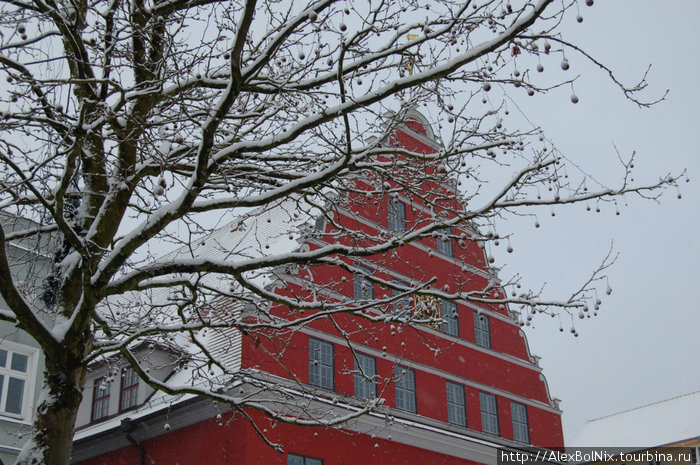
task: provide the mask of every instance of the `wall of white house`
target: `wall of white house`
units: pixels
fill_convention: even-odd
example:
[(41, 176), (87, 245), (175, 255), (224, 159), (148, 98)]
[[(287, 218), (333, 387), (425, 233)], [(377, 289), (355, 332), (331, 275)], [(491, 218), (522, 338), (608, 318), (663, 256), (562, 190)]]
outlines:
[[(2, 355), (0, 359), (2, 382), (0, 389), (0, 458), (4, 464), (14, 463), (19, 452), (30, 435), (31, 426), (34, 420), (35, 407), (42, 388), (45, 357), (35, 340), (10, 322), (0, 322), (0, 348)], [(44, 234), (41, 238), (29, 237), (7, 246), (6, 251), (15, 283), (33, 290), (26, 298), (33, 300), (32, 305), (43, 308), (41, 297), (45, 278), (52, 270), (53, 254), (57, 246), (55, 238)], [(25, 219), (1, 215), (0, 219), (6, 232), (25, 229), (34, 225)], [(52, 317), (50, 312), (39, 313), (47, 324), (52, 325)], [(18, 354), (18, 358), (22, 363), (13, 365), (13, 354)], [(0, 296), (0, 308), (9, 308)]]
[[(5, 463), (14, 463), (19, 451), (26, 441), (28, 437), (34, 417), (35, 406), (42, 387), (44, 356), (33, 339), (10, 323), (0, 322), (0, 350), (7, 355), (0, 373), (3, 377), (1, 387), (3, 395), (0, 395), (0, 459)], [(15, 388), (15, 395), (21, 391), (20, 413), (10, 412), (5, 411), (7, 406), (8, 386), (12, 377), (24, 384), (21, 389)], [(14, 353), (27, 356), (26, 372), (12, 370), (12, 358)]]

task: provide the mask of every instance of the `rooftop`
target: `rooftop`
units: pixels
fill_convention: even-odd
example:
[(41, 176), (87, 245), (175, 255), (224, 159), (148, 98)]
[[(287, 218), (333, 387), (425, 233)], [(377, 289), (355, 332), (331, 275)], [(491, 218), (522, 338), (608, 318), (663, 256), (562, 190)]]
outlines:
[(580, 447), (636, 447), (643, 449), (671, 444), (700, 436), (700, 391), (694, 392), (653, 403), (588, 421), (569, 446)]

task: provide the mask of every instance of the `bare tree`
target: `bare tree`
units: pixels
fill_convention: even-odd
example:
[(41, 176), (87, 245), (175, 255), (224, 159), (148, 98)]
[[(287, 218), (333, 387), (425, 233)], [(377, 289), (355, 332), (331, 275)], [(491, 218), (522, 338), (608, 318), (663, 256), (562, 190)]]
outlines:
[[(408, 294), (372, 299), (362, 308), (346, 300), (329, 305), (315, 298), (283, 296), (258, 279), (292, 267), (332, 266), (351, 272), (353, 258), (386, 255), (408, 243), (458, 227), (473, 233), (458, 240), (483, 243), (500, 239), (489, 227), (497, 216), (526, 213), (533, 206), (609, 201), (625, 194), (653, 198), (678, 178), (669, 174), (646, 185), (631, 182), (631, 160), (621, 160), (621, 181), (615, 188), (596, 185), (558, 156), (536, 130), (509, 127), (506, 92), (538, 94), (569, 85), (567, 53), (585, 53), (560, 35), (560, 24), (594, 1), (510, 0), (338, 1), (96, 0), (4, 0), (0, 20), (0, 63), (3, 71), (0, 209), (9, 215), (33, 220), (37, 226), (0, 230), (0, 291), (8, 307), (0, 316), (30, 334), (46, 353), (45, 392), (37, 409), (33, 437), (21, 458), (22, 463), (67, 464), (88, 362), (117, 351), (132, 362), (141, 377), (160, 390), (177, 391), (151, 378), (129, 351), (136, 342), (183, 332), (191, 335), (209, 326), (277, 332), (329, 315), (352, 311), (376, 321), (386, 316), (361, 311), (388, 305)], [(225, 256), (200, 254), (201, 240), (216, 227), (251, 209), (285, 211), (291, 225), (300, 217), (324, 218), (325, 226), (319, 230), (325, 245), (283, 253), (262, 243), (258, 252), (230, 249)], [(532, 292), (494, 293), (493, 281), (481, 289), (433, 289), (428, 280), (410, 291), (509, 306), (525, 318), (534, 311), (578, 313), (593, 303), (599, 272), (570, 297), (549, 301)], [(333, 212), (351, 203), (371, 208), (375, 200), (401, 193), (443, 213), (387, 235), (340, 224)], [(46, 233), (59, 238), (53, 272), (33, 288), (12, 280), (5, 245)], [(394, 130), (417, 108), (439, 130), (437, 151), (421, 154), (393, 143)], [(218, 298), (232, 299), (264, 312), (268, 319), (221, 318), (200, 310)], [(636, 97), (646, 84), (624, 87), (606, 67), (589, 57), (634, 103), (650, 105)], [(310, 312), (273, 317), (264, 303), (275, 302)], [(208, 394), (237, 408), (246, 407), (245, 400), (212, 392)], [(124, 301), (139, 301), (140, 312), (119, 307)], [(426, 322), (419, 313), (392, 318)], [(170, 294), (168, 306), (150, 297)]]

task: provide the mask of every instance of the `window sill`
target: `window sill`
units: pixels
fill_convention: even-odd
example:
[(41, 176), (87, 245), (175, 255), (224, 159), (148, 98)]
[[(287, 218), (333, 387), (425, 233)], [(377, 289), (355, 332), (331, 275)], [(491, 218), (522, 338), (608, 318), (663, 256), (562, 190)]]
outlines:
[(25, 419), (24, 417), (20, 417), (10, 416), (8, 414), (4, 413), (0, 413), (0, 421), (18, 424), (22, 425), (31, 426), (32, 424), (31, 420)]

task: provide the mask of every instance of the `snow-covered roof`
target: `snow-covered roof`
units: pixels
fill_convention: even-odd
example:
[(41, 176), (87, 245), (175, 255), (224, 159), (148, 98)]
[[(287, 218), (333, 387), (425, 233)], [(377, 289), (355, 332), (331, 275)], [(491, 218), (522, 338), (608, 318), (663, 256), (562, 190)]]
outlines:
[(578, 447), (634, 447), (640, 449), (647, 449), (652, 447), (668, 445), (687, 439), (700, 437), (700, 391), (691, 393), (588, 421), (582, 428), (578, 435), (569, 446)]
[[(241, 215), (230, 223), (214, 231), (208, 236), (195, 242), (188, 247), (183, 247), (170, 254), (166, 259), (176, 261), (190, 258), (240, 261), (287, 254), (299, 249), (303, 227), (311, 227), (314, 219), (321, 215), (321, 211), (307, 202), (297, 197), (293, 197), (280, 200)], [(267, 279), (269, 274), (268, 270), (257, 276), (248, 272), (245, 276), (259, 286), (269, 284)]]
[[(162, 262), (210, 259), (214, 261), (228, 261), (233, 262), (259, 259), (269, 256), (279, 256), (299, 250), (303, 242), (304, 230), (311, 227), (314, 219), (321, 214), (316, 207), (297, 197), (292, 197), (273, 202), (269, 205), (248, 212), (208, 235), (195, 241), (190, 245), (171, 252), (161, 260)], [(198, 341), (215, 355), (219, 355), (228, 372), (236, 371), (240, 364), (240, 334), (227, 328), (211, 329), (198, 333)], [(178, 301), (178, 296), (174, 289), (160, 287), (150, 291), (130, 293), (110, 298), (110, 302), (119, 306), (138, 309), (142, 306), (133, 304), (141, 300), (157, 305), (164, 305), (164, 313), (170, 313), (168, 306)], [(233, 313), (240, 313), (243, 309), (241, 302), (219, 296), (213, 320), (230, 318)], [(262, 288), (272, 283), (275, 278), (273, 269), (264, 268), (243, 274), (249, 281)], [(212, 288), (221, 289), (225, 294), (233, 291), (230, 277), (213, 273), (205, 277), (200, 283)], [(197, 346), (188, 342), (186, 334), (177, 341), (185, 351), (197, 354)], [(126, 317), (139, 319), (138, 311), (132, 309)], [(247, 291), (237, 288), (233, 293)], [(231, 344), (237, 347), (237, 351), (230, 348)]]
[[(314, 219), (321, 215), (321, 211), (306, 201), (293, 197), (276, 201), (267, 206), (247, 212), (209, 234), (171, 252), (159, 259), (159, 263), (166, 263), (208, 260), (220, 263), (233, 263), (250, 262), (270, 256), (280, 257), (298, 250), (304, 242), (304, 232), (312, 227)], [(176, 312), (176, 305), (184, 299), (190, 303), (191, 296), (182, 286), (174, 285), (110, 296), (101, 309), (105, 317), (113, 319), (115, 325), (123, 327), (125, 332), (134, 331), (144, 318), (153, 319), (152, 308), (159, 308), (155, 316), (170, 324)], [(198, 284), (221, 292), (208, 294), (205, 300), (197, 303), (209, 307), (217, 300), (216, 307), (221, 313), (232, 306), (240, 306), (240, 300), (232, 298), (228, 301), (226, 295), (244, 296), (250, 292), (242, 288), (226, 274), (206, 273), (197, 277), (180, 277), (191, 280), (198, 279)], [(275, 268), (262, 265), (259, 269), (242, 273), (247, 281), (262, 289), (275, 282)]]

